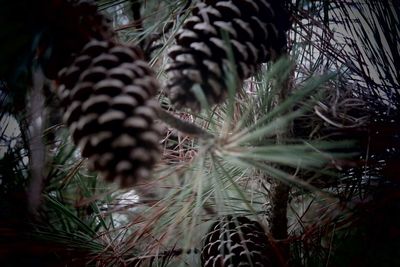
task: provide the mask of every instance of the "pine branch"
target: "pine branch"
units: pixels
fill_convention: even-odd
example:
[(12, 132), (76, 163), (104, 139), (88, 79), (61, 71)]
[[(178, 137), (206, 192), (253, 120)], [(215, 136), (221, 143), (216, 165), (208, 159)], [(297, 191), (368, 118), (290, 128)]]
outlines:
[(272, 192), (272, 197), (271, 201), (272, 207), (271, 226), (270, 230), (274, 239), (279, 240), (284, 240), (288, 238), (287, 227), (288, 222), (287, 215), (288, 202), (289, 196), (290, 186), (280, 181), (276, 181), (274, 185)]
[[(271, 209), (270, 230), (272, 237), (276, 240), (281, 242), (277, 244), (281, 252), (280, 258), (288, 260), (290, 257), (289, 245), (286, 242), (288, 235), (288, 220), (287, 216), (290, 187), (287, 183), (279, 180), (274, 180), (272, 186)], [(290, 93), (291, 89), (291, 79), (292, 75), (289, 75), (282, 83), (282, 88), (278, 95), (277, 104), (278, 105), (286, 100)], [(291, 138), (291, 124), (286, 130), (281, 132), (277, 134), (276, 142), (279, 144), (283, 144), (287, 138)], [(287, 264), (287, 262), (283, 264)]]

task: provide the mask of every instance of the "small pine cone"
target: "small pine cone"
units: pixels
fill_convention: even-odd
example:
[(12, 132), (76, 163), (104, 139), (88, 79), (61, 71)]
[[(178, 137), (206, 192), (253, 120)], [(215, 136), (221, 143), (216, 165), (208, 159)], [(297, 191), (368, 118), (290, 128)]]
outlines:
[(84, 47), (82, 51), (75, 59), (72, 65), (60, 71), (57, 92), (65, 109), (64, 121), (68, 126), (73, 139), (80, 149), (83, 157), (89, 157), (89, 168), (100, 172), (101, 176), (109, 181), (119, 180), (122, 187), (132, 186), (139, 180), (149, 177), (152, 168), (160, 156), (159, 143), (161, 139), (161, 131), (154, 122), (156, 116), (155, 103), (151, 99), (157, 92), (159, 86), (152, 71), (143, 59), (143, 53), (138, 48), (119, 45), (108, 42), (92, 40)]
[(266, 267), (272, 266), (269, 257), (271, 250), (268, 239), (261, 225), (257, 221), (252, 221), (245, 217), (237, 217), (227, 216), (214, 223), (205, 237), (203, 247), (201, 253), (201, 261), (203, 267), (232, 267), (243, 266)]
[[(260, 64), (277, 57), (284, 51), (286, 44), (286, 37), (285, 32), (289, 26), (288, 18), (285, 10), (280, 6), (280, 2), (276, 0), (204, 0), (196, 5), (191, 15), (185, 22), (182, 29), (176, 35), (176, 44), (169, 51), (169, 56), (172, 60), (166, 70), (169, 79), (167, 85), (167, 92), (172, 103), (178, 108), (182, 106), (197, 110), (201, 107), (192, 90), (195, 85), (200, 85), (210, 105), (222, 102), (227, 94), (226, 76), (225, 74), (231, 64), (229, 55), (232, 51), (239, 84), (245, 79), (253, 75)], [(223, 31), (230, 37), (225, 40), (222, 36)]]
[(63, 1), (45, 0), (41, 0), (43, 7), (43, 14), (42, 23), (48, 28), (41, 40), (40, 50), (44, 54), (40, 57), (45, 76), (51, 79), (56, 78), (59, 71), (66, 66), (72, 63), (73, 56), (80, 52), (86, 43), (92, 39), (103, 40), (110, 40), (114, 35), (111, 25), (111, 20), (105, 16), (98, 12), (96, 2), (92, 0), (69, 0)]

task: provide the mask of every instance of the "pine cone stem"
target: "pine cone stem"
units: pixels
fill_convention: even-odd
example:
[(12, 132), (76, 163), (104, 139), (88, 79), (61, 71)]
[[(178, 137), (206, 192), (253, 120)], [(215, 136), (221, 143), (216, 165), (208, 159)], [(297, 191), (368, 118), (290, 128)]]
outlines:
[(131, 9), (134, 21), (135, 27), (136, 27), (138, 31), (143, 31), (143, 24), (140, 11), (141, 7), (141, 2), (138, 0), (131, 0)]
[(159, 118), (160, 119), (172, 127), (181, 132), (189, 135), (198, 137), (203, 139), (207, 139), (214, 138), (214, 135), (206, 131), (195, 124), (193, 124), (187, 121), (182, 120), (176, 117), (167, 111), (166, 111), (160, 107), (161, 108), (157, 108), (157, 114)]

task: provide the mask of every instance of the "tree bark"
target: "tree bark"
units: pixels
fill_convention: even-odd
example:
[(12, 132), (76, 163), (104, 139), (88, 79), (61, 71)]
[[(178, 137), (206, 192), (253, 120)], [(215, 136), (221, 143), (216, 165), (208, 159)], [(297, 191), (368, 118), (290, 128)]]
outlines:
[(33, 72), (33, 87), (31, 92), (30, 111), (30, 160), (31, 179), (28, 191), (29, 210), (34, 216), (42, 201), (43, 176), (45, 157), (45, 147), (42, 140), (43, 132), (43, 128), (44, 98), (42, 90), (44, 85), (44, 75), (40, 69)]

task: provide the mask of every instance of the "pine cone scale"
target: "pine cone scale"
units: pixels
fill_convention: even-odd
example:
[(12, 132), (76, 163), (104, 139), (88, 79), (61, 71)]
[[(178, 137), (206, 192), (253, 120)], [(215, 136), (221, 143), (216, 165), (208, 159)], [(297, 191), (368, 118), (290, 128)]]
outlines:
[[(173, 104), (198, 110), (199, 104), (192, 90), (192, 86), (199, 85), (211, 105), (221, 102), (227, 94), (226, 71), (221, 71), (226, 68), (231, 71), (230, 65), (237, 65), (238, 80), (243, 80), (254, 74), (259, 64), (260, 64), (280, 55), (285, 47), (285, 32), (287, 25), (276, 25), (283, 19), (276, 17), (279, 11), (284, 18), (285, 14), (279, 3), (272, 0), (268, 1), (248, 0), (210, 1), (205, 0), (196, 4), (191, 15), (176, 36), (176, 45), (171, 48), (169, 55), (172, 61), (166, 71), (170, 80), (167, 84), (167, 91)], [(229, 63), (231, 52), (235, 62)], [(226, 33), (228, 38), (223, 37), (222, 33)], [(208, 82), (211, 77), (214, 82)], [(242, 82), (237, 82), (239, 87)], [(214, 68), (208, 68), (211, 64)]]
[(271, 260), (270, 258), (272, 250), (263, 229), (259, 223), (250, 220), (245, 217), (236, 217), (228, 216), (222, 218), (211, 226), (209, 231), (205, 236), (201, 255), (202, 267), (227, 267), (250, 266), (257, 266), (264, 267), (271, 266)]
[(65, 108), (64, 122), (69, 125), (73, 140), (81, 150), (82, 156), (89, 158), (89, 168), (99, 171), (102, 177), (109, 181), (119, 180), (121, 186), (131, 186), (139, 180), (148, 178), (154, 165), (158, 161), (160, 133), (153, 123), (156, 117), (155, 106), (150, 99), (158, 92), (158, 85), (153, 72), (143, 60), (143, 54), (136, 48), (119, 45), (109, 42), (93, 40), (86, 45), (71, 65), (60, 72), (59, 87), (58, 91), (60, 96), (64, 98), (63, 104)]

